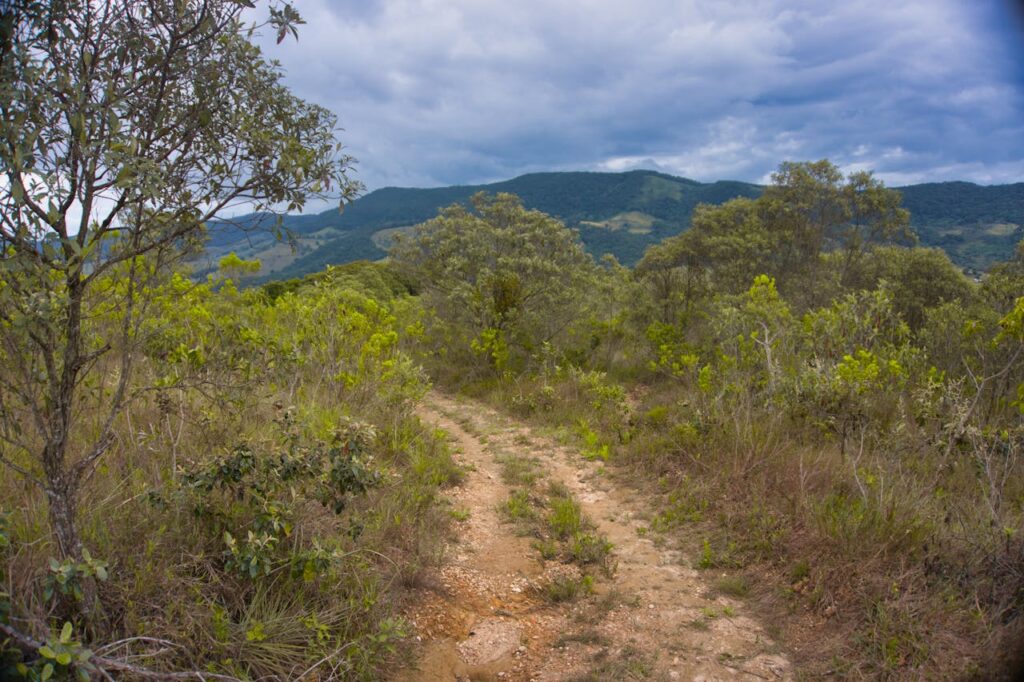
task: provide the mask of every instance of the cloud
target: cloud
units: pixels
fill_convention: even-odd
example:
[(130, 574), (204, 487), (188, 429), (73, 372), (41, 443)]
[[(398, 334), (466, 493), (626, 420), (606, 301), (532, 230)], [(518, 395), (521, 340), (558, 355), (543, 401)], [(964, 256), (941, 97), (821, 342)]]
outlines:
[(496, 180), (533, 170), (651, 167), (700, 179), (763, 179), (781, 160), (829, 157), (852, 168), (872, 165), (884, 178), (951, 179), (1003, 182), (1024, 180), (1018, 160), (1024, 158), (1024, 95), (1020, 67), (1024, 51), (989, 0), (966, 4), (955, 0), (852, 0), (846, 3), (769, 0), (638, 0), (634, 3), (543, 0), (496, 3), (489, 0), (397, 0), (391, 1), (297, 0), (305, 20), (298, 43), (265, 44), (266, 54), (281, 61), (294, 92), (336, 111), (344, 128), (341, 138), (359, 160), (359, 176), (371, 188), (387, 185), (423, 186)]

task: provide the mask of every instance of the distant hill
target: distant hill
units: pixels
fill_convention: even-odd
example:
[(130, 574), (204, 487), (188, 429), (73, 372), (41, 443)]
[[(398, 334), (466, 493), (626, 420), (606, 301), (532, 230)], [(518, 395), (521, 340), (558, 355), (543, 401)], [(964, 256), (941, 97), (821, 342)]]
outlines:
[(1024, 183), (1005, 185), (982, 186), (966, 182), (947, 182), (914, 185), (898, 188), (903, 194), (903, 204), (911, 213), (911, 223), (922, 245), (944, 248), (954, 262), (969, 271), (978, 273), (987, 270), (993, 263), (1010, 258), (1016, 245), (1024, 236)]
[[(756, 197), (763, 191), (761, 185), (732, 181), (704, 183), (651, 171), (633, 171), (621, 173), (568, 172), (527, 174), (507, 181), (485, 185), (440, 187), (430, 189), (382, 188), (357, 199), (341, 213), (332, 209), (316, 215), (288, 215), (282, 224), (294, 237), (294, 248), (277, 240), (269, 229), (248, 229), (243, 233), (223, 222), (211, 225), (208, 247), (198, 266), (201, 274), (213, 268), (220, 257), (233, 250), (244, 258), (258, 258), (264, 263), (263, 280), (287, 279), (320, 270), (327, 265), (384, 257), (390, 235), (436, 216), (438, 209), (456, 202), (466, 202), (476, 191), (516, 193), (527, 207), (547, 212), (580, 231), (581, 238), (594, 256), (611, 253), (627, 266), (637, 262), (648, 245), (688, 228), (693, 208), (700, 203), (719, 204), (736, 197)], [(1024, 183), (985, 187), (961, 181), (903, 186), (904, 206), (912, 212), (912, 224), (923, 245), (944, 247), (954, 261), (969, 271), (982, 271), (996, 261), (1008, 258), (1024, 232)], [(248, 215), (231, 222), (247, 228), (274, 225), (268, 216)]]

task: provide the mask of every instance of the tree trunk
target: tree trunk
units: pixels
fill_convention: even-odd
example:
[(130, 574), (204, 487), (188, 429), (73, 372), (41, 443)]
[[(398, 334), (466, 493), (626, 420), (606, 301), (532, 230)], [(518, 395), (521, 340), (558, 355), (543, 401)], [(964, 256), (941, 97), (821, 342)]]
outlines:
[[(77, 505), (77, 485), (65, 483), (56, 489), (51, 486), (54, 481), (49, 481), (46, 491), (49, 503), (49, 522), (57, 542), (60, 558), (65, 561), (69, 560), (78, 563), (83, 561), (83, 545), (77, 531), (76, 517)], [(80, 617), (87, 625), (92, 622), (97, 600), (97, 591), (95, 579), (91, 576), (80, 576), (79, 583), (82, 593), (82, 601), (78, 601), (71, 595), (62, 595), (60, 601), (69, 614)]]
[[(50, 396), (52, 408), (49, 418), (49, 432), (42, 459), (45, 473), (50, 525), (57, 542), (60, 559), (81, 562), (83, 558), (83, 546), (77, 531), (76, 519), (79, 476), (68, 467), (67, 453), (72, 425), (74, 397), (82, 364), (82, 308), (84, 293), (78, 269), (68, 272), (67, 285), (68, 289), (67, 316), (64, 326), (65, 343), (59, 375), (50, 385), (54, 394)], [(78, 603), (72, 598), (65, 599), (70, 609), (88, 621), (96, 600), (95, 581), (90, 577), (83, 577), (80, 582), (84, 599)]]
[(82, 560), (82, 545), (78, 535), (75, 521), (76, 509), (75, 491), (62, 480), (63, 476), (52, 477), (48, 476), (47, 494), (49, 503), (49, 518), (52, 531), (56, 539), (61, 559)]

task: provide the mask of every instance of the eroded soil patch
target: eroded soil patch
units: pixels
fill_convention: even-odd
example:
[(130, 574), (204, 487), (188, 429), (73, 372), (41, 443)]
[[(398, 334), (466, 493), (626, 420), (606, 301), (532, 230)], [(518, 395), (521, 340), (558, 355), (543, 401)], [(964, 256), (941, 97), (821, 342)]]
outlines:
[[(450, 560), (407, 615), (420, 641), (417, 668), (397, 675), (404, 682), (435, 680), (608, 680), (617, 679), (694, 680), (791, 679), (790, 664), (739, 601), (712, 593), (690, 558), (651, 539), (644, 520), (650, 511), (640, 493), (609, 480), (599, 464), (582, 459), (579, 453), (480, 404), (431, 393), (420, 410), (421, 419), (445, 430), (452, 439), (458, 461), (469, 470), (464, 483), (452, 494), (454, 507), (468, 516), (457, 525), (458, 537), (449, 549)], [(592, 595), (564, 602), (553, 602), (542, 586), (576, 569), (558, 560), (543, 560), (537, 550), (497, 511), (512, 491), (501, 477), (501, 463), (511, 457), (529, 458), (540, 475), (569, 489), (599, 533), (613, 543), (610, 574), (595, 575)]]

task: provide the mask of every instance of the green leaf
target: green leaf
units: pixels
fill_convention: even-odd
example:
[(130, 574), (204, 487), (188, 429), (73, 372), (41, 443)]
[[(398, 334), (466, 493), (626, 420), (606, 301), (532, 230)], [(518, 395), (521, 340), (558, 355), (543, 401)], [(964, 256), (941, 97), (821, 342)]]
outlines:
[(62, 666), (66, 666), (71, 663), (72, 657), (69, 652), (60, 652), (56, 657), (56, 662)]
[(73, 628), (71, 622), (65, 622), (61, 631), (60, 636), (60, 643), (67, 643), (71, 640), (72, 632)]
[(45, 658), (50, 659), (56, 659), (57, 655), (55, 651), (50, 647), (47, 644), (39, 648), (38, 653)]
[(118, 173), (115, 179), (115, 187), (122, 188), (129, 186), (133, 182), (137, 175), (134, 169), (124, 166)]
[(40, 679), (44, 682), (52, 677), (54, 671), (54, 667), (51, 663), (47, 663), (43, 668), (41, 672)]

